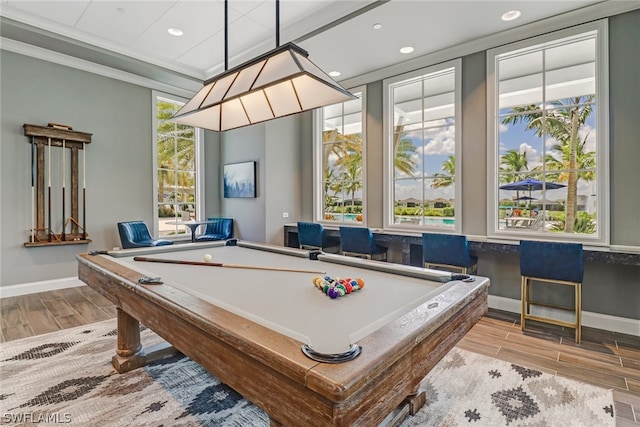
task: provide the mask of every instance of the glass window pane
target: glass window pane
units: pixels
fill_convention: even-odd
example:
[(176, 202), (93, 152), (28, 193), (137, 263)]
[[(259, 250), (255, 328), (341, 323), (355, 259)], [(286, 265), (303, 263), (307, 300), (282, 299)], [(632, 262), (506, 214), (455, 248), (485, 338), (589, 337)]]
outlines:
[(445, 127), (429, 129), (425, 131), (425, 145), (423, 150), (424, 160), (424, 173), (428, 176), (433, 176), (436, 174), (449, 174), (452, 180), (455, 172), (455, 163), (454, 159), (455, 151), (455, 126), (447, 126)]
[(500, 171), (513, 172), (520, 172), (533, 170), (541, 166), (545, 155), (544, 146), (544, 141), (542, 136), (537, 136), (535, 132), (527, 130), (528, 121), (535, 117), (542, 127), (544, 124), (541, 113), (536, 112), (530, 115), (517, 114), (502, 118), (498, 126), (500, 132), (498, 136), (500, 151), (499, 165)]
[(455, 223), (453, 203), (455, 203), (455, 162), (456, 146), (455, 123), (455, 68), (449, 68), (421, 76), (420, 78), (398, 83), (392, 88), (394, 99), (394, 131), (391, 143), (394, 160), (394, 224), (435, 227), (444, 226), (443, 218), (447, 216), (447, 227), (453, 227)]
[(172, 121), (173, 115), (182, 107), (182, 103), (158, 97), (156, 101), (156, 108), (157, 122), (156, 133), (157, 169), (156, 173), (157, 183), (157, 189), (156, 194), (159, 235), (164, 237), (185, 234), (185, 227), (166, 223), (184, 219), (195, 219), (198, 201), (196, 197), (196, 135), (194, 126), (179, 125)]
[(418, 123), (422, 122), (422, 97), (422, 81), (416, 81), (411, 83), (397, 85), (393, 90), (394, 115), (393, 126), (400, 126), (409, 123)]
[(442, 175), (444, 176), (431, 178), (425, 180), (425, 207), (424, 216), (433, 219), (426, 225), (453, 227), (455, 223), (455, 184), (451, 176)]
[(363, 222), (363, 207), (362, 198), (364, 182), (363, 177), (363, 152), (365, 144), (363, 137), (363, 111), (362, 93), (356, 92), (357, 99), (321, 108), (323, 128), (321, 149), (323, 174), (322, 179), (323, 190), (321, 213), (321, 220), (341, 222)]
[(504, 58), (499, 60), (498, 67), (498, 84), (499, 106), (500, 110), (507, 108), (541, 103), (543, 99), (542, 89), (543, 85), (543, 54), (539, 51), (534, 51), (529, 53), (516, 55)]
[(422, 160), (420, 155), (423, 145), (422, 136), (422, 132), (411, 132), (394, 136), (393, 144), (394, 162), (395, 178), (403, 178), (409, 176), (422, 176)]

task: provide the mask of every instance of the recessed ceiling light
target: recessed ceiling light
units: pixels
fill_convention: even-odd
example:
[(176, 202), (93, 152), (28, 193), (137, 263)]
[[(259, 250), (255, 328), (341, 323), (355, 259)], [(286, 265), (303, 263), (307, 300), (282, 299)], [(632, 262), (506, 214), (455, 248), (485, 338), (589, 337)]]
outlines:
[(407, 54), (412, 53), (414, 50), (414, 48), (410, 46), (405, 46), (407, 47), (403, 47), (400, 49), (400, 53)]
[(183, 31), (182, 30), (178, 28), (173, 27), (168, 29), (168, 33), (174, 36), (181, 36), (183, 35)]
[(518, 10), (513, 10), (503, 14), (501, 18), (504, 21), (511, 21), (516, 19), (520, 17), (521, 16), (521, 12)]
[(378, 30), (382, 28), (382, 24), (380, 23), (376, 23), (371, 27), (375, 30)]
[(337, 77), (341, 75), (341, 72), (337, 71), (333, 71), (329, 72), (329, 74), (331, 77)]

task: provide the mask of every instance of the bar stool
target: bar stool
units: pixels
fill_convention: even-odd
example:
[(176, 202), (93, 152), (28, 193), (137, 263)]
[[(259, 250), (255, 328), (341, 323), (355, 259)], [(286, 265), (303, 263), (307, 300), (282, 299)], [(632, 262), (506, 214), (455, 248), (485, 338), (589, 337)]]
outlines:
[(337, 239), (326, 235), (323, 225), (318, 223), (310, 222), (301, 222), (297, 222), (298, 236), (299, 247), (302, 249), (319, 249), (328, 252), (335, 253), (339, 253), (340, 249), (340, 241)]
[(370, 229), (363, 227), (356, 227), (340, 226), (340, 238), (343, 255), (378, 260), (387, 260), (387, 247), (375, 244), (373, 234)]
[[(575, 330), (575, 343), (581, 343), (581, 287), (583, 279), (583, 244), (570, 243), (527, 241), (520, 241), (520, 267), (522, 279), (521, 286), (521, 329), (525, 331), (525, 320), (529, 319), (576, 329)], [(574, 287), (574, 306), (572, 307), (531, 300), (531, 282), (545, 282)], [(531, 305), (535, 305), (571, 311), (575, 313), (575, 322), (569, 322), (531, 314)]]
[(423, 253), (423, 259), (424, 267), (428, 268), (437, 267), (460, 269), (462, 274), (472, 274), (477, 272), (477, 264), (478, 258), (470, 254), (467, 237), (463, 235), (458, 235), (434, 233), (422, 233)]

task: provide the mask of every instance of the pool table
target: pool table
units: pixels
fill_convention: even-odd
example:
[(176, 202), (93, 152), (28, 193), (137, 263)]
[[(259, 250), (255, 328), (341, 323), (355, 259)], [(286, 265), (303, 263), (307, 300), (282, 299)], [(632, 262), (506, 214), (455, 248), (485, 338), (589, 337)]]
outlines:
[[(424, 404), (425, 396), (419, 390), (419, 383), (437, 363), (487, 311), (488, 278), (476, 276), (467, 281), (451, 280), (452, 274), (414, 267), (233, 240), (226, 242), (198, 243), (78, 255), (79, 278), (113, 302), (117, 309), (118, 332), (116, 353), (111, 361), (118, 372), (127, 372), (176, 350), (188, 356), (266, 412), (273, 426), (374, 426), (383, 423), (396, 423), (409, 413), (414, 414)], [(361, 290), (333, 299), (314, 286), (311, 281), (318, 275), (362, 278), (366, 284)], [(167, 341), (152, 348), (141, 347), (139, 321)], [(323, 355), (349, 354), (355, 347), (359, 350), (341, 363), (319, 362), (302, 350), (306, 348)], [(140, 284), (139, 279), (150, 276), (162, 284)], [(207, 265), (204, 260), (206, 254), (225, 267)], [(158, 259), (163, 262), (139, 261), (140, 257)]]

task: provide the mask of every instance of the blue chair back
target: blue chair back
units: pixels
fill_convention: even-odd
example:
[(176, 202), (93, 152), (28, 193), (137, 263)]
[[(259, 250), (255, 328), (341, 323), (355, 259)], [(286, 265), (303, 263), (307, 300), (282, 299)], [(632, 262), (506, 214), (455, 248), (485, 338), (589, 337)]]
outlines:
[(145, 222), (141, 221), (130, 221), (126, 222), (120, 222), (117, 224), (122, 248), (125, 249), (141, 247), (147, 247), (169, 245), (173, 244), (172, 241), (161, 239), (153, 239)]
[(309, 246), (319, 248), (323, 248), (323, 238), (324, 228), (321, 224), (317, 223), (309, 222), (297, 222), (298, 236), (298, 240), (300, 247)]
[(207, 218), (207, 221), (215, 221), (206, 225), (204, 233), (201, 235), (196, 237), (195, 241), (214, 240), (227, 240), (233, 237), (233, 218), (219, 218), (214, 217), (210, 218)]
[(422, 233), (423, 253), (423, 261), (428, 263), (449, 265), (463, 267), (467, 268), (472, 266), (476, 260), (470, 254), (467, 237), (463, 235), (458, 235), (434, 233)]
[(376, 252), (376, 243), (375, 245), (373, 234), (370, 229), (361, 227), (354, 227), (340, 226), (340, 239), (343, 251), (348, 252), (367, 254), (372, 254)]
[(520, 253), (520, 267), (521, 275), (530, 277), (566, 281), (571, 282), (582, 283), (584, 266), (583, 257), (583, 245), (579, 243), (551, 242), (530, 241), (522, 240), (519, 247)]

